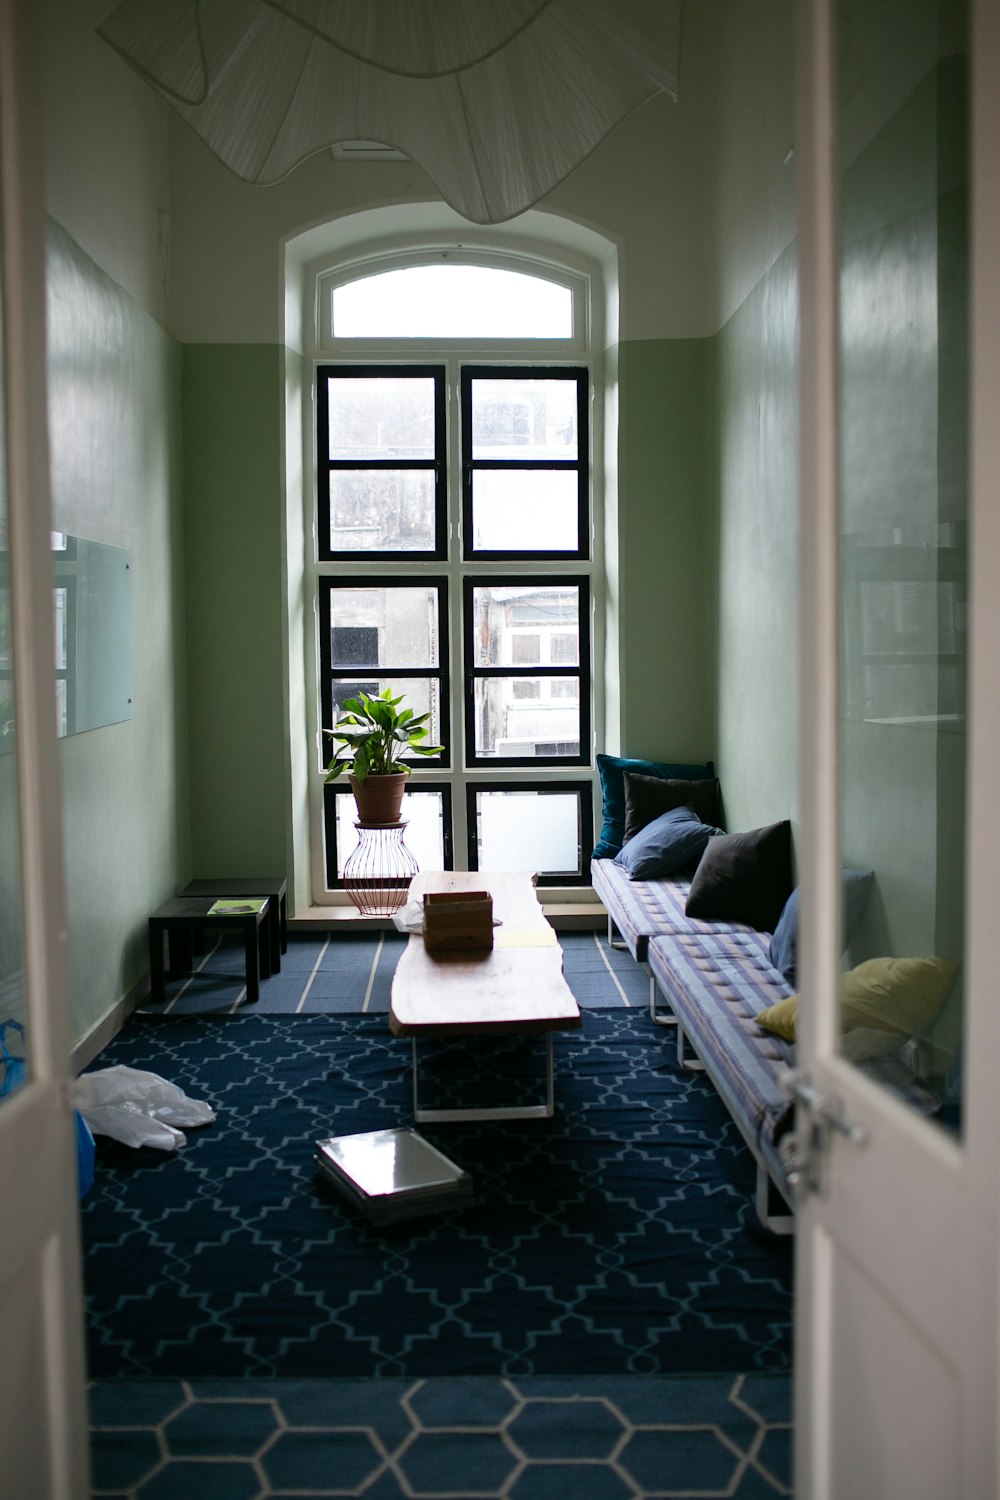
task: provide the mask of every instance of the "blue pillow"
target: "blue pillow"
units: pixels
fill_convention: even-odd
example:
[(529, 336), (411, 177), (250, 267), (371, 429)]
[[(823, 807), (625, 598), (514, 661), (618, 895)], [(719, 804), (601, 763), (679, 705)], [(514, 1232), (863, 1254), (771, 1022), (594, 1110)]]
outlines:
[(623, 868), (632, 880), (658, 878), (672, 874), (700, 858), (710, 838), (720, 833), (719, 829), (700, 821), (690, 807), (679, 807), (664, 813), (640, 830), (615, 856), (614, 862)]
[[(770, 961), (772, 966), (780, 971), (791, 984), (797, 984), (798, 887), (789, 897), (772, 937), (770, 947)], [(844, 868), (843, 873), (843, 890), (844, 948), (848, 946), (864, 915), (874, 882), (874, 871), (860, 871)]]
[(604, 754), (597, 754), (597, 767), (601, 783), (603, 803), (603, 824), (598, 842), (592, 853), (592, 858), (612, 858), (623, 848), (626, 811), (624, 776), (626, 771), (668, 779), (695, 780), (713, 779), (715, 774), (713, 762), (702, 765), (659, 763), (638, 759), (624, 759)]

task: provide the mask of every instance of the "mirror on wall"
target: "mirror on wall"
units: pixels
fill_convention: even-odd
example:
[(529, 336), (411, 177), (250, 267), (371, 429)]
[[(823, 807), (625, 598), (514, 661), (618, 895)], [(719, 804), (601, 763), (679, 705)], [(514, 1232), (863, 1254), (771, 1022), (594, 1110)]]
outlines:
[(132, 718), (132, 634), (131, 555), (125, 549), (61, 533), (52, 533), (55, 620), (57, 729), (59, 736), (79, 733)]
[[(57, 734), (61, 737), (128, 720), (132, 717), (132, 622), (131, 555), (128, 550), (64, 533), (52, 533), (53, 597), (55, 636), (55, 681)], [(0, 748), (12, 739), (14, 727), (10, 671), (10, 641), (9, 588), (6, 549), (0, 549)]]

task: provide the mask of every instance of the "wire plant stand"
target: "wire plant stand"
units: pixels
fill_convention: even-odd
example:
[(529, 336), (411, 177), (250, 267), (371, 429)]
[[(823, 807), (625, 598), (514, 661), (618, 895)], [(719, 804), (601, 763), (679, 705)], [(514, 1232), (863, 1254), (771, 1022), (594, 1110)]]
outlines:
[(390, 824), (354, 823), (359, 842), (344, 864), (342, 879), (351, 901), (362, 916), (392, 916), (406, 903), (411, 880), (418, 871), (418, 862), (405, 843), (406, 820)]

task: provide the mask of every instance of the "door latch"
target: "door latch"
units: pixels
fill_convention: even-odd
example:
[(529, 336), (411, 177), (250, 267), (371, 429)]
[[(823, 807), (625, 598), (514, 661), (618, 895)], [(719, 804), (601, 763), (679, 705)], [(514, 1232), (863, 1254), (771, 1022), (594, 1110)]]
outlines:
[(787, 1174), (789, 1186), (797, 1200), (811, 1193), (822, 1193), (824, 1186), (824, 1169), (828, 1154), (831, 1133), (836, 1132), (858, 1147), (866, 1146), (869, 1138), (866, 1129), (848, 1119), (842, 1100), (833, 1095), (823, 1095), (814, 1086), (805, 1072), (793, 1071), (781, 1079), (782, 1090), (796, 1105), (795, 1130), (783, 1140), (779, 1149)]

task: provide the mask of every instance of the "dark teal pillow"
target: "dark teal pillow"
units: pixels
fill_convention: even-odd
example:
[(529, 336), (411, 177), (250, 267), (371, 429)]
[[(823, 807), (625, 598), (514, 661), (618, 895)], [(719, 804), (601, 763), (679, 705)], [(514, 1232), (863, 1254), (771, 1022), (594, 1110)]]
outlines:
[(690, 807), (681, 806), (663, 813), (645, 826), (627, 842), (615, 857), (614, 862), (626, 870), (631, 880), (662, 878), (673, 874), (700, 859), (710, 838), (723, 832), (713, 826), (703, 823)]
[(604, 754), (597, 754), (597, 767), (601, 784), (603, 804), (603, 824), (598, 842), (592, 853), (592, 858), (613, 858), (624, 844), (625, 814), (625, 799), (624, 776), (626, 771), (668, 779), (701, 780), (714, 778), (714, 766), (712, 762), (702, 765), (653, 762), (639, 759), (625, 759)]

